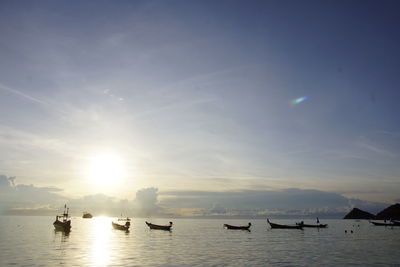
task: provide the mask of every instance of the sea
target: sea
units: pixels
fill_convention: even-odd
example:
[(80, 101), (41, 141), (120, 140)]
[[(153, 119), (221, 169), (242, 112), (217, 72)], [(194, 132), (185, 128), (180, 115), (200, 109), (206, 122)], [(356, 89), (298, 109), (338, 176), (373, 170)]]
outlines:
[[(145, 225), (145, 219), (136, 218), (132, 219), (131, 230), (127, 232), (113, 229), (111, 225), (112, 217), (95, 217), (91, 219), (72, 217), (72, 231), (68, 234), (55, 231), (53, 225), (54, 217), (0, 216), (0, 266), (206, 266), (400, 266), (400, 227), (389, 227), (375, 226), (366, 221), (344, 220), (321, 220), (321, 223), (327, 223), (329, 228), (323, 229), (305, 228), (304, 230), (288, 229), (271, 229), (265, 220), (201, 219), (173, 219), (173, 231), (151, 230)], [(246, 225), (252, 223), (251, 231), (229, 230), (223, 228), (224, 223), (236, 225)], [(146, 220), (160, 224), (168, 224), (169, 219), (153, 219)], [(272, 222), (287, 224), (294, 224), (297, 220), (276, 220)], [(315, 223), (315, 221), (304, 220), (305, 223)]]

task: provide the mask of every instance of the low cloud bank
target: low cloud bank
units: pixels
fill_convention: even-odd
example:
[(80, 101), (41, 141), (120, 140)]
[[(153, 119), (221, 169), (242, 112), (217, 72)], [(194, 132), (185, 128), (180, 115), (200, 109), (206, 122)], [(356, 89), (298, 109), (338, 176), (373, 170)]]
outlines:
[(33, 185), (15, 184), (16, 178), (0, 175), (0, 214), (7, 215), (53, 215), (61, 211), (65, 202), (70, 208), (72, 215), (80, 216), (82, 211), (88, 211), (96, 215), (106, 215), (111, 216), (126, 215), (140, 217), (250, 217), (258, 218), (273, 217), (303, 217), (316, 216), (328, 218), (340, 218), (351, 209), (355, 207), (374, 213), (379, 211), (388, 206), (388, 203), (378, 203), (348, 198), (336, 193), (313, 190), (306, 190), (294, 188), (276, 191), (270, 190), (248, 190), (221, 192), (201, 191), (160, 191), (156, 188), (144, 188), (136, 192), (134, 200), (118, 199), (102, 194), (90, 195), (75, 199), (63, 197), (59, 194), (63, 189), (48, 187), (37, 187)]
[(0, 214), (17, 214), (36, 215), (38, 210), (40, 214), (54, 214), (55, 208), (56, 207), (69, 200), (56, 193), (63, 191), (59, 188), (47, 187), (36, 187), (33, 185), (15, 184), (15, 177), (7, 177), (4, 175), (0, 175)]
[(306, 190), (293, 188), (278, 191), (266, 190), (248, 190), (225, 192), (191, 191), (178, 191), (162, 192), (161, 195), (165, 197), (160, 204), (164, 206), (185, 210), (192, 209), (192, 216), (203, 216), (210, 217), (214, 216), (255, 217), (263, 217), (267, 216), (274, 217), (318, 216), (323, 217), (340, 218), (351, 209), (355, 206), (369, 211), (375, 213), (387, 207), (388, 203), (378, 203), (365, 201), (357, 199), (350, 199), (336, 193), (313, 190)]
[(4, 175), (0, 175), (0, 215), (54, 215), (62, 211), (65, 203), (69, 206), (72, 216), (81, 216), (83, 211), (87, 211), (99, 216), (101, 215), (116, 216), (123, 215), (147, 217), (156, 216), (165, 216), (170, 215), (163, 208), (158, 205), (158, 188), (147, 188), (137, 191), (135, 199), (132, 201), (125, 199), (119, 199), (102, 194), (88, 195), (81, 198), (66, 198), (57, 193), (64, 191), (62, 189), (51, 187), (37, 187), (33, 185), (15, 184), (16, 177), (8, 177)]

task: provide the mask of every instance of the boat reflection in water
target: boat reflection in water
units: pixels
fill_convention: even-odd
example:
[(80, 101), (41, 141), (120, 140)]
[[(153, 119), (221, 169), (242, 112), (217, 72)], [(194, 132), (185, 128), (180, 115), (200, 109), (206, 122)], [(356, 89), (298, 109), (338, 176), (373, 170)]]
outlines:
[(67, 251), (68, 245), (67, 243), (69, 239), (70, 232), (68, 230), (67, 232), (65, 231), (54, 229), (54, 238), (53, 242), (54, 242), (56, 247), (60, 254), (58, 255), (60, 260), (59, 264), (62, 265), (66, 265), (66, 267), (69, 262), (68, 263)]

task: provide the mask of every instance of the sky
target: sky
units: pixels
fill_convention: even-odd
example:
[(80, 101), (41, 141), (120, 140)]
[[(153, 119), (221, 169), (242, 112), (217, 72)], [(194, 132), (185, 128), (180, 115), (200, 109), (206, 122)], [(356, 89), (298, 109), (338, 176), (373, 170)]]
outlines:
[(398, 32), (400, 4), (396, 1), (124, 1), (4, 1), (0, 3), (0, 156), (0, 213), (36, 210), (50, 212), (67, 202), (77, 207), (96, 209), (108, 203), (116, 210), (133, 208), (139, 214), (248, 214), (256, 210), (258, 215), (279, 210), (305, 212), (340, 212), (354, 205), (379, 208), (400, 200), (400, 89), (400, 36)]

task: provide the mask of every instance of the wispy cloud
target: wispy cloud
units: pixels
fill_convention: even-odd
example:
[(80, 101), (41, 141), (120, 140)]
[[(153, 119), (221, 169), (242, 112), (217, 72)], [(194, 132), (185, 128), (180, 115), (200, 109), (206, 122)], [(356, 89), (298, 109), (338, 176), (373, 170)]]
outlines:
[(329, 149), (322, 152), (322, 155), (332, 155), (339, 158), (345, 158), (362, 160), (366, 160), (370, 159), (368, 157), (353, 150), (346, 148), (342, 148), (344, 149)]
[(54, 104), (43, 100), (39, 98), (28, 94), (16, 89), (12, 88), (1, 83), (0, 84), (0, 89), (11, 93), (17, 96), (27, 100), (33, 103), (35, 103), (47, 108), (49, 108), (53, 111), (58, 113), (62, 115), (69, 115), (65, 111), (60, 109), (57, 105)]
[(393, 158), (397, 155), (387, 149), (382, 145), (378, 144), (375, 142), (373, 142), (367, 138), (363, 136), (361, 137), (360, 137), (356, 144), (357, 144), (357, 146), (365, 150), (372, 152), (381, 156), (382, 156)]
[(16, 129), (15, 128), (3, 125), (0, 125), (0, 145), (3, 147), (10, 147), (14, 150), (23, 150), (32, 151), (31, 149), (37, 150), (44, 151), (54, 152), (62, 155), (69, 156), (76, 155), (77, 152), (72, 145), (65, 142), (59, 139), (55, 138), (46, 137), (29, 132), (24, 131)]
[(204, 104), (215, 103), (218, 99), (214, 96), (207, 94), (206, 90), (201, 90), (205, 87), (209, 87), (216, 83), (221, 84), (227, 79), (232, 79), (234, 72), (241, 71), (253, 66), (250, 65), (240, 65), (233, 67), (220, 69), (211, 72), (203, 73), (191, 76), (169, 83), (162, 87), (156, 88), (147, 92), (146, 91), (147, 99), (152, 100), (157, 99), (162, 103), (160, 105), (138, 113), (134, 116), (137, 118), (145, 117), (168, 110), (176, 110), (192, 108)]
[(214, 102), (216, 100), (214, 99), (211, 98), (207, 99), (199, 99), (191, 101), (189, 101), (185, 100), (172, 103), (157, 107), (158, 108), (153, 108), (147, 111), (141, 112), (135, 115), (134, 118), (136, 119), (140, 119), (148, 117), (155, 114), (164, 112), (170, 110), (178, 110), (176, 111), (182, 110), (189, 109), (198, 105), (200, 105)]
[(47, 106), (49, 105), (48, 103), (40, 99), (27, 94), (15, 89), (9, 87), (5, 85), (0, 83), (0, 89), (7, 91), (18, 96), (28, 100), (32, 102)]

